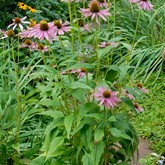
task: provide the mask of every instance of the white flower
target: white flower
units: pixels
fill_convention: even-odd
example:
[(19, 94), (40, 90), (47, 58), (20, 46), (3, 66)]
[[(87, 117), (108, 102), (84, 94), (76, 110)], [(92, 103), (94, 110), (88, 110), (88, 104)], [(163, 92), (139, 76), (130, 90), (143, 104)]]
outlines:
[(20, 29), (21, 31), (23, 29), (23, 25), (22, 27), (21, 23), (24, 24), (29, 24), (31, 23), (27, 21), (23, 21), (27, 18), (26, 16), (22, 18), (17, 17), (13, 19), (13, 23), (8, 26), (7, 28), (11, 27), (12, 26), (13, 26), (13, 30), (18, 26)]

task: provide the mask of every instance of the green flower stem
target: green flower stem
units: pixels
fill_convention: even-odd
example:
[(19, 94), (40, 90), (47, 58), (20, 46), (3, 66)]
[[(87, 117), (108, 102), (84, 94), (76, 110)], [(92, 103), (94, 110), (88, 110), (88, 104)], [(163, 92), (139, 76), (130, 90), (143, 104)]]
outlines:
[(19, 75), (18, 70), (18, 66), (16, 64), (14, 50), (13, 43), (12, 46), (12, 55), (14, 67), (15, 73), (16, 78), (15, 76), (16, 83), (15, 81), (16, 89), (16, 99), (17, 103), (16, 116), (16, 121), (17, 119), (16, 123), (17, 127), (16, 136), (16, 144), (19, 146), (17, 152), (18, 156), (17, 156), (18, 158), (18, 162), (19, 160), (20, 154), (19, 149), (20, 151), (20, 140), (19, 142), (20, 136), (20, 127), (21, 129), (20, 114), (21, 109), (20, 102), (20, 95), (18, 77), (18, 73)]
[(131, 59), (131, 55), (134, 49), (135, 45), (135, 41), (137, 33), (139, 23), (140, 17), (141, 12), (139, 12), (138, 18), (136, 23), (136, 27), (135, 30), (132, 44), (132, 47), (129, 54), (128, 55), (127, 61), (128, 63)]
[[(71, 40), (72, 50), (73, 55), (74, 53), (74, 33), (72, 28), (71, 31)], [(71, 27), (72, 25), (72, 17), (71, 6), (71, 2), (68, 2), (68, 8), (70, 20)]]
[(59, 34), (59, 38), (62, 50), (63, 56), (65, 56), (65, 50), (64, 45), (62, 41), (62, 38)]

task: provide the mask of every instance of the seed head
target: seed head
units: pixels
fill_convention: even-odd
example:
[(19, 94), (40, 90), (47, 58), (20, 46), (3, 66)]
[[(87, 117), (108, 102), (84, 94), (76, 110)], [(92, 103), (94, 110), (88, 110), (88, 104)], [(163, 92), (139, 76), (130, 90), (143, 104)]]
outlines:
[(49, 28), (49, 26), (46, 20), (42, 20), (40, 23), (40, 30), (47, 31)]
[(81, 68), (81, 72), (85, 72), (84, 73), (86, 72), (86, 68)]
[(110, 95), (110, 91), (104, 91), (103, 94), (104, 98), (110, 98), (111, 94)]
[(43, 50), (44, 49), (44, 45), (42, 44), (38, 44), (38, 49)]
[(21, 19), (18, 17), (17, 16), (14, 20), (14, 23), (17, 24), (21, 23)]
[(28, 46), (32, 45), (32, 41), (28, 39), (27, 38), (24, 42), (24, 44), (28, 45)]
[(94, 13), (95, 11), (96, 13), (100, 11), (100, 7), (97, 1), (93, 1), (92, 3), (91, 1), (90, 7), (90, 11)]
[(54, 23), (55, 27), (56, 25), (58, 29), (61, 29), (62, 27), (62, 25), (59, 20), (55, 20)]
[(14, 37), (15, 35), (14, 31), (12, 30), (8, 30), (7, 32), (7, 36), (10, 37)]

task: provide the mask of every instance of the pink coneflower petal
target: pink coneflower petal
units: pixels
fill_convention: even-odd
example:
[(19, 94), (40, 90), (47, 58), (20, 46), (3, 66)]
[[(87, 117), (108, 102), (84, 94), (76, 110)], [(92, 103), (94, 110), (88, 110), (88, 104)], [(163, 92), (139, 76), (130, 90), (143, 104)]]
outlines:
[(117, 106), (117, 104), (115, 104), (121, 100), (117, 97), (118, 92), (116, 91), (114, 91), (114, 92), (110, 90), (106, 90), (106, 88), (104, 87), (99, 87), (97, 88), (96, 89), (96, 93), (95, 91), (94, 95), (97, 101), (99, 101), (99, 105), (105, 104), (104, 105), (105, 107), (109, 109), (112, 107), (112, 108), (116, 106)]
[(143, 112), (145, 110), (137, 103), (133, 103), (134, 107), (137, 112)]
[(69, 24), (69, 22), (62, 23), (62, 22), (61, 18), (60, 20), (56, 20), (53, 22), (52, 23), (55, 27), (55, 34), (62, 35), (64, 35), (65, 32), (69, 32), (70, 31), (70, 27), (68, 26)]
[(98, 1), (94, 1), (96, 0), (92, 1), (89, 5), (89, 8), (85, 9), (81, 9), (81, 11), (82, 15), (86, 18), (89, 17), (91, 17), (92, 20), (96, 19), (96, 22), (99, 23), (99, 19), (98, 19), (99, 17), (103, 19), (105, 21), (108, 19), (104, 18), (111, 15), (109, 12), (109, 8), (107, 9), (100, 9), (100, 7)]
[[(12, 25), (13, 27), (13, 31), (17, 26), (20, 28), (21, 31), (23, 28), (22, 24), (29, 24), (31, 23), (27, 21), (23, 21), (27, 18), (26, 16), (22, 18), (15, 17), (17, 18), (13, 19), (13, 23), (8, 26), (7, 28), (11, 27)], [(15, 26), (13, 26), (13, 25), (14, 25)]]

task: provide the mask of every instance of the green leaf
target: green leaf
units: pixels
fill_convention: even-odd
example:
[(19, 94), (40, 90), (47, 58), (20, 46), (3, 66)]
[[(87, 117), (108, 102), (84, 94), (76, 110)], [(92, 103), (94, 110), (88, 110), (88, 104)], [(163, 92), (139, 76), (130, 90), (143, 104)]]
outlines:
[(79, 89), (77, 88), (86, 89), (91, 89), (89, 90), (93, 89), (89, 86), (80, 82), (74, 82), (70, 84), (69, 87), (69, 88), (74, 89)]
[(73, 97), (77, 99), (82, 103), (84, 103), (85, 98), (87, 91), (86, 89), (81, 89), (80, 88), (72, 90), (72, 93), (71, 93)]
[(64, 122), (65, 127), (67, 132), (67, 137), (69, 140), (69, 137), (71, 129), (72, 123), (74, 118), (72, 117), (74, 117), (73, 114), (69, 114), (71, 115), (65, 117)]
[(130, 68), (130, 65), (121, 65), (120, 67), (119, 65), (120, 73), (119, 81), (122, 82), (127, 73), (129, 68)]
[(89, 118), (85, 118), (84, 120), (80, 122), (80, 123), (71, 134), (74, 135), (75, 134), (83, 128), (85, 124), (89, 124), (91, 120)]
[(113, 136), (120, 139), (120, 138), (123, 139), (131, 140), (130, 136), (129, 136), (124, 132), (114, 127), (109, 129), (111, 130), (110, 131)]
[(99, 165), (99, 163), (101, 159), (101, 157), (104, 152), (105, 145), (103, 141), (99, 141), (97, 144), (93, 145), (91, 145), (90, 150), (91, 150), (91, 154), (89, 155), (91, 155), (92, 163), (94, 165)]
[(120, 42), (122, 45), (130, 51), (132, 50), (132, 46), (130, 44), (122, 42)]
[[(46, 152), (46, 159), (47, 159), (54, 156), (54, 154), (53, 154), (58, 148), (59, 147), (63, 145), (64, 141), (64, 137), (57, 137), (55, 138), (54, 138), (50, 144), (50, 146)], [(62, 152), (59, 152), (59, 156), (61, 153)]]
[(112, 116), (108, 118), (108, 121), (112, 122), (116, 121), (116, 117), (114, 116)]
[(93, 113), (91, 114), (87, 114), (84, 116), (94, 118), (98, 120), (102, 120), (104, 116), (101, 114), (97, 113)]
[(133, 110), (134, 110), (135, 113), (137, 113), (135, 108), (132, 102), (133, 101), (127, 98), (121, 97), (120, 99)]
[(110, 53), (110, 50), (114, 47), (112, 46), (108, 46), (105, 48), (97, 50), (98, 56), (99, 58), (103, 58), (103, 56), (105, 56), (109, 51)]
[(108, 81), (112, 82), (116, 80), (117, 80), (117, 76), (119, 75), (119, 72), (115, 70), (111, 69), (107, 72), (107, 73), (105, 77), (105, 80)]
[(104, 135), (104, 131), (101, 129), (96, 129), (94, 133), (94, 137), (95, 141), (96, 142), (100, 141), (103, 137)]
[(93, 165), (89, 154), (87, 153), (84, 154), (86, 155), (83, 155), (82, 159), (83, 165)]
[(76, 69), (84, 68), (89, 69), (94, 68), (94, 64), (84, 63), (80, 63), (78, 64), (72, 65), (72, 66), (67, 69), (67, 70)]
[(57, 118), (64, 117), (64, 115), (61, 111), (57, 111), (49, 110), (48, 111), (44, 111), (44, 112), (38, 114), (40, 114), (50, 116), (54, 118)]

